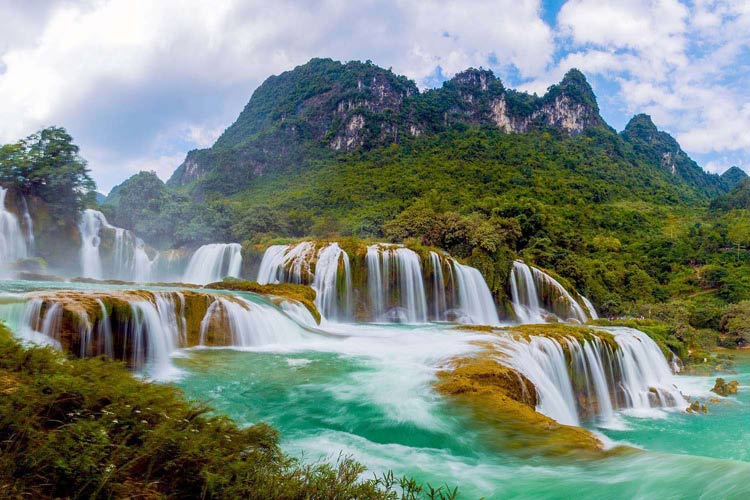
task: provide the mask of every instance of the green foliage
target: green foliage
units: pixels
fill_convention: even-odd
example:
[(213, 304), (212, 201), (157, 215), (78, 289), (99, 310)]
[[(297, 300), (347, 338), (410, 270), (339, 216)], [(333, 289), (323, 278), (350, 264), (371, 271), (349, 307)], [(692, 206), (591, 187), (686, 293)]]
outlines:
[(398, 480), (391, 473), (371, 479), (362, 479), (365, 468), (347, 457), (342, 457), (334, 464), (303, 464), (279, 451), (277, 432), (264, 423), (241, 429), (225, 417), (210, 416), (206, 406), (184, 400), (180, 392), (172, 386), (148, 383), (132, 377), (122, 365), (101, 359), (63, 359), (60, 354), (48, 348), (22, 348), (0, 325), (0, 496), (11, 498), (31, 497), (48, 498), (251, 498), (263, 499), (344, 498), (382, 499), (455, 499), (457, 491), (444, 487), (435, 489), (405, 478)]
[(746, 300), (729, 306), (721, 317), (719, 329), (726, 337), (725, 341), (727, 345), (745, 345), (750, 343), (750, 301)]
[(85, 162), (78, 154), (79, 149), (65, 129), (58, 127), (48, 127), (18, 142), (0, 147), (0, 184), (6, 187), (13, 188), (23, 195), (38, 197), (46, 203), (52, 216), (61, 224), (74, 224), (86, 201), (93, 198), (95, 186)]

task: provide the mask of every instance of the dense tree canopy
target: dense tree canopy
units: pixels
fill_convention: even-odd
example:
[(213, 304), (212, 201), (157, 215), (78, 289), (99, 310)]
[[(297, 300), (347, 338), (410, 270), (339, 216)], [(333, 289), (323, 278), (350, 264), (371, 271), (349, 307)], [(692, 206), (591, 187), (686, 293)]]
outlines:
[(79, 149), (65, 129), (58, 127), (48, 127), (16, 143), (0, 146), (0, 185), (13, 188), (23, 195), (39, 197), (50, 207), (50, 211), (59, 221), (74, 221), (95, 188), (95, 184), (90, 176), (86, 161), (79, 156)]

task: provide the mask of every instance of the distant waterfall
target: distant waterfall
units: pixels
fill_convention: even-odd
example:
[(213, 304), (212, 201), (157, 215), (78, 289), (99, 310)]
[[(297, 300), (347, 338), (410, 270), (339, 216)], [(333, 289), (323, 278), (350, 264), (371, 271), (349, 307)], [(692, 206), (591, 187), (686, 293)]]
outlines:
[(215, 243), (201, 246), (192, 256), (183, 275), (182, 281), (186, 283), (205, 284), (220, 281), (225, 277), (239, 277), (242, 263), (241, 245), (236, 243), (225, 244)]
[[(33, 221), (31, 215), (29, 211), (28, 204), (25, 198), (22, 198), (23, 206), (23, 217), (25, 233), (25, 237), (27, 246), (27, 254), (33, 256), (35, 252), (35, 240), (33, 226)], [(3, 204), (4, 207), (4, 201)]]
[(499, 349), (505, 356), (497, 360), (510, 366), (526, 377), (534, 384), (539, 398), (537, 410), (563, 424), (570, 425), (580, 425), (582, 418), (593, 418), (604, 425), (612, 423), (615, 409), (642, 409), (678, 406), (686, 400), (675, 385), (675, 379), (663, 354), (655, 342), (643, 332), (627, 328), (605, 328), (603, 332), (613, 335), (617, 348), (613, 349), (605, 342), (597, 338), (583, 341), (572, 338), (558, 340), (541, 336), (532, 336), (528, 338), (499, 337), (496, 341)]
[(102, 213), (91, 209), (87, 209), (82, 212), (79, 228), (81, 239), (80, 259), (82, 276), (87, 278), (102, 279), (103, 275), (102, 264), (99, 248), (101, 241), (100, 233), (102, 229), (109, 226), (106, 219)]
[[(128, 281), (144, 282), (153, 280), (154, 268), (158, 256), (151, 259), (146, 252), (144, 242), (130, 231), (110, 225), (104, 215), (97, 210), (87, 209), (82, 212), (79, 228), (81, 238), (80, 259), (82, 276), (86, 278), (101, 279), (116, 279)], [(102, 239), (111, 238), (111, 252), (103, 258), (101, 250)]]
[(278, 283), (311, 284), (314, 277), (311, 264), (314, 256), (315, 246), (313, 242), (304, 242), (293, 245), (272, 245), (265, 251), (256, 281), (261, 284)]
[(0, 187), (0, 267), (5, 267), (19, 259), (26, 258), (28, 254), (26, 239), (21, 229), (18, 219), (15, 214), (9, 211), (6, 206), (6, 197), (8, 189)]
[[(586, 322), (589, 317), (581, 306), (567, 290), (552, 277), (538, 269), (531, 267), (520, 261), (514, 261), (510, 276), (511, 300), (518, 321), (522, 323), (542, 323), (546, 321), (546, 317), (552, 315), (564, 321)], [(586, 301), (592, 319), (596, 318), (596, 312), (590, 302)]]
[(261, 284), (286, 283), (311, 285), (316, 291), (315, 302), (323, 318), (333, 321), (351, 321), (353, 308), (351, 266), (348, 254), (336, 243), (325, 244), (316, 251), (316, 242), (303, 242), (293, 245), (271, 245), (264, 254), (256, 280)]

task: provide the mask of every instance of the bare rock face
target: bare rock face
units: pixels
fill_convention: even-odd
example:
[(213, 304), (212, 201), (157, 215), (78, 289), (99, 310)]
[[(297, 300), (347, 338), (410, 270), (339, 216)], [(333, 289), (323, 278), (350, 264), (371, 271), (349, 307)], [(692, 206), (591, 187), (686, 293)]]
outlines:
[(232, 185), (242, 186), (258, 176), (295, 162), (295, 156), (304, 156), (305, 148), (323, 146), (335, 151), (363, 150), (443, 131), (457, 124), (477, 126), (492, 125), (507, 133), (522, 133), (541, 128), (555, 128), (570, 134), (577, 134), (591, 127), (607, 127), (601, 118), (592, 89), (579, 71), (571, 70), (559, 84), (553, 85), (543, 97), (510, 90), (489, 70), (471, 68), (457, 74), (437, 89), (420, 92), (414, 82), (370, 63), (352, 62), (343, 64), (329, 59), (314, 59), (306, 64), (266, 80), (255, 92), (235, 123), (227, 129), (211, 149), (191, 151), (169, 181), (170, 186), (184, 186), (218, 177), (207, 173), (218, 173)]

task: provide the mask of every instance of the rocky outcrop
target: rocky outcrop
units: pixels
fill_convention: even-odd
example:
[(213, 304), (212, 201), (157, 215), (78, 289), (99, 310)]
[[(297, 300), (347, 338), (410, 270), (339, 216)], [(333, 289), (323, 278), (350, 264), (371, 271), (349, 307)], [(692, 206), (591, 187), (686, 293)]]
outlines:
[(588, 128), (608, 126), (600, 116), (594, 93), (582, 73), (573, 69), (543, 97), (510, 90), (489, 70), (471, 68), (446, 81), (441, 88), (420, 93), (414, 82), (370, 63), (352, 62), (343, 64), (329, 59), (314, 59), (306, 64), (268, 79), (257, 89), (235, 123), (227, 129), (211, 149), (191, 151), (167, 184), (174, 186), (209, 182), (209, 173), (221, 171), (222, 177), (231, 180), (227, 185), (245, 185), (255, 177), (293, 164), (296, 155), (302, 155), (306, 146), (324, 146), (337, 152), (366, 149), (442, 131), (457, 124), (497, 126), (501, 131), (522, 133), (541, 128), (554, 128), (570, 134), (580, 133)]
[(535, 387), (528, 379), (516, 371), (501, 364), (489, 352), (452, 360), (444, 370), (438, 373), (436, 388), (439, 392), (470, 409), (474, 417), (489, 426), (490, 431), (482, 439), (490, 446), (505, 451), (510, 450), (522, 455), (560, 455), (571, 454), (596, 455), (604, 453), (602, 443), (591, 433), (583, 428), (563, 425), (536, 411), (537, 397)]
[(642, 161), (655, 165), (660, 165), (663, 171), (711, 194), (717, 194), (727, 189), (723, 181), (716, 175), (707, 173), (681, 149), (680, 145), (672, 136), (665, 132), (659, 131), (649, 115), (639, 114), (632, 118), (620, 135), (626, 142), (630, 144)]
[(722, 377), (716, 379), (715, 384), (711, 391), (721, 396), (725, 397), (731, 395), (737, 394), (739, 387), (739, 381), (733, 380), (728, 382)]

